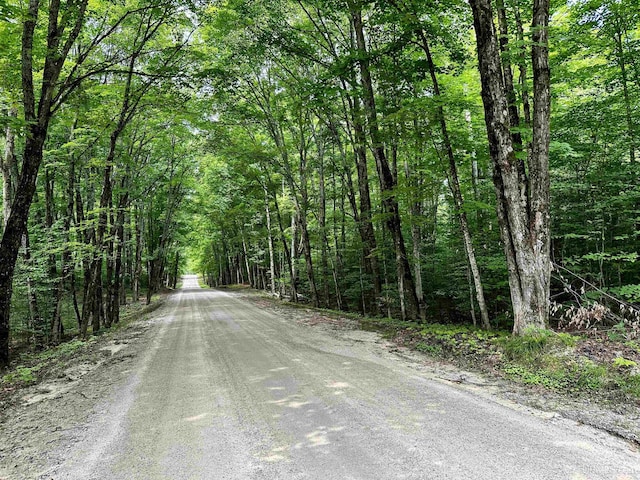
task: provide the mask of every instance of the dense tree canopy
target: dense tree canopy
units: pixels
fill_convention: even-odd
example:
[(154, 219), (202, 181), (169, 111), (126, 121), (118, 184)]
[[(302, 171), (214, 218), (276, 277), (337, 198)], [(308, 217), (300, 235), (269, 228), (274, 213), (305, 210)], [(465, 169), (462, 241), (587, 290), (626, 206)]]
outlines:
[(227, 0), (187, 3), (149, 0), (20, 2), (1, 0), (0, 11), (0, 106), (3, 200), (0, 258), (0, 364), (7, 364), (11, 345), (57, 343), (66, 335), (95, 333), (119, 321), (121, 306), (176, 285), (181, 271), (197, 271), (210, 286), (247, 283), (281, 297), (318, 306), (418, 321), (471, 322), (485, 328), (506, 327), (519, 334), (534, 326), (588, 327), (600, 321), (640, 327), (640, 158), (640, 5), (636, 0), (559, 2), (508, 0), (377, 1), (351, 0)]

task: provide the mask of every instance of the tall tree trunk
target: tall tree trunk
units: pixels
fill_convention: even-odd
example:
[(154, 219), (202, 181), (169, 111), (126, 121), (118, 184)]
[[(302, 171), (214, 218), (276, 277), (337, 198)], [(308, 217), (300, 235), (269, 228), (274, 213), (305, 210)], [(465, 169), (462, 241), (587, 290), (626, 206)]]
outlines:
[[(414, 274), (416, 289), (416, 293), (420, 310), (420, 317), (422, 321), (426, 321), (426, 307), (423, 288), (422, 278), (421, 245), (422, 244), (421, 231), (418, 220), (422, 216), (421, 209), (421, 204), (419, 200), (410, 202), (410, 212), (412, 217), (411, 226), (412, 248), (414, 267)], [(417, 189), (418, 186), (413, 177), (410, 168), (409, 163), (406, 159), (404, 165), (406, 181), (409, 186)]]
[(298, 301), (297, 284), (297, 260), (298, 256), (297, 235), (297, 226), (296, 217), (297, 215), (294, 211), (291, 215), (291, 249), (290, 247), (291, 255), (291, 301), (296, 302)]
[(249, 262), (247, 245), (244, 233), (244, 230), (241, 229), (242, 242), (243, 252), (244, 265), (246, 269), (248, 283), (253, 287), (255, 287), (255, 282), (253, 278)]
[(361, 10), (357, 7), (352, 7), (351, 16), (356, 39), (357, 48), (359, 53), (358, 60), (362, 80), (364, 105), (368, 123), (368, 128), (380, 183), (382, 200), (387, 219), (386, 224), (392, 236), (395, 251), (398, 286), (403, 315), (403, 319), (417, 319), (419, 314), (419, 306), (410, 266), (407, 258), (406, 249), (401, 227), (401, 219), (395, 190), (396, 184), (387, 160), (384, 145), (381, 140), (378, 124), (375, 96), (369, 66), (367, 47), (365, 41)]
[[(60, 342), (63, 332), (63, 326), (61, 316), (61, 309), (65, 283), (70, 277), (74, 275), (71, 260), (71, 251), (69, 245), (71, 224), (73, 220), (75, 190), (76, 180), (76, 163), (74, 155), (69, 155), (69, 169), (66, 196), (67, 201), (63, 224), (63, 240), (64, 244), (61, 261), (62, 265), (61, 272), (56, 288), (54, 313), (51, 326), (51, 340), (55, 344)], [(72, 139), (76, 123), (75, 121), (70, 134), (70, 139)], [(71, 286), (70, 290), (75, 290), (75, 282), (71, 281)], [(77, 319), (79, 324), (79, 317)]]
[(355, 142), (353, 146), (357, 172), (360, 209), (358, 226), (362, 240), (363, 260), (366, 272), (370, 275), (373, 286), (373, 298), (368, 302), (369, 309), (374, 315), (378, 313), (378, 302), (382, 295), (382, 284), (380, 270), (378, 263), (377, 243), (372, 218), (372, 211), (367, 161), (367, 148), (366, 135), (364, 129), (360, 100), (357, 96), (352, 99), (352, 109), (354, 136)]
[(27, 285), (27, 293), (30, 318), (30, 327), (33, 333), (33, 342), (35, 347), (39, 348), (45, 345), (47, 332), (45, 332), (39, 307), (37, 297), (37, 291), (30, 271), (33, 267), (30, 243), (30, 238), (27, 230), (22, 237), (22, 245), (24, 253), (24, 259), (28, 272), (26, 281)]
[[(10, 124), (6, 127), (5, 136), (5, 149), (3, 158), (1, 160), (1, 171), (3, 179), (3, 229), (5, 228), (10, 214), (12, 201), (15, 195), (15, 188), (18, 176), (18, 167), (15, 152), (15, 134), (13, 126)], [(9, 117), (13, 118), (17, 118), (17, 107), (13, 106), (9, 112)]]
[(173, 270), (172, 277), (173, 275), (173, 281), (171, 287), (171, 288), (176, 289), (177, 285), (178, 277), (179, 273), (180, 257), (179, 251), (175, 251), (175, 256)]
[[(5, 223), (5, 227), (0, 244), (0, 368), (9, 364), (10, 318), (13, 277), (21, 240), (27, 229), (27, 221), (36, 186), (37, 175), (42, 161), (44, 144), (53, 112), (54, 92), (58, 86), (58, 79), (69, 52), (79, 34), (84, 23), (84, 16), (88, 0), (81, 0), (67, 6), (75, 15), (60, 14), (60, 1), (50, 2), (48, 9), (48, 26), (46, 38), (46, 54), (42, 72), (40, 92), (37, 108), (34, 81), (33, 43), (40, 6), (40, 0), (30, 0), (23, 22), (21, 53), (21, 74), (26, 131), (21, 170), (10, 214)], [(67, 29), (68, 33), (66, 40), (61, 37)]]
[[(345, 120), (348, 128), (352, 128), (351, 143), (358, 181), (359, 207), (351, 175), (351, 171), (344, 146), (335, 122), (329, 120), (327, 124), (340, 151), (340, 155), (343, 160), (341, 171), (343, 179), (343, 184), (360, 236), (362, 248), (362, 261), (366, 275), (372, 284), (372, 291), (362, 292), (365, 299), (363, 306), (363, 312), (370, 312), (374, 314), (378, 312), (378, 302), (381, 297), (381, 278), (376, 249), (376, 241), (375, 232), (371, 217), (371, 205), (370, 190), (368, 174), (366, 136), (363, 126), (362, 110), (358, 98), (345, 94)], [(338, 236), (334, 231), (336, 247), (336, 268), (340, 269), (341, 261), (339, 257)], [(348, 90), (346, 81), (341, 80), (344, 91)]]
[(616, 25), (617, 29), (614, 35), (614, 39), (616, 52), (616, 59), (619, 67), (623, 90), (623, 97), (625, 108), (625, 114), (627, 125), (627, 134), (629, 145), (629, 154), (631, 163), (635, 163), (635, 151), (636, 147), (635, 132), (631, 103), (628, 84), (628, 80), (627, 67), (624, 56), (623, 40), (622, 37), (623, 35), (622, 30), (619, 25)]
[(114, 237), (114, 233), (117, 228), (115, 224), (115, 211), (112, 199), (109, 203), (109, 220), (110, 230), (107, 241), (105, 243), (106, 274), (104, 283), (105, 293), (105, 303), (104, 309), (105, 313), (104, 320), (104, 325), (106, 328), (110, 328), (113, 322), (112, 314), (113, 304), (112, 290), (114, 282), (115, 259), (116, 241)]
[(533, 135), (531, 154), (529, 160), (528, 198), (521, 195), (523, 187), (512, 140), (510, 120), (508, 114), (508, 99), (503, 80), (500, 57), (490, 0), (470, 0), (474, 18), (482, 93), (490, 152), (493, 163), (498, 215), (507, 261), (512, 304), (514, 313), (514, 334), (523, 334), (528, 327), (544, 328), (548, 325), (550, 268), (549, 195), (549, 173), (548, 169), (550, 104), (548, 54), (548, 27), (549, 7), (548, 0), (534, 0), (532, 28), (532, 56), (534, 92)]
[(323, 141), (316, 138), (316, 142), (318, 150), (318, 192), (319, 196), (318, 217), (318, 221), (320, 233), (321, 251), (321, 271), (324, 302), (325, 306), (330, 307), (329, 281), (328, 266), (328, 245), (326, 227), (326, 199), (325, 184), (324, 161), (324, 145)]
[[(70, 222), (67, 224), (68, 218), (65, 216), (63, 235), (64, 242), (60, 275), (57, 274), (56, 257), (53, 253), (49, 254), (48, 261), (49, 278), (53, 279), (57, 277), (56, 287), (54, 295), (54, 303), (49, 328), (48, 336), (53, 343), (58, 343), (62, 334), (61, 304), (64, 291), (65, 265), (65, 256), (69, 257), (68, 248), (68, 241)], [(50, 169), (45, 168), (45, 226), (51, 236), (54, 222), (54, 180)], [(70, 157), (70, 164), (74, 164), (73, 157)], [(73, 133), (73, 129), (70, 136), (72, 139)], [(73, 202), (70, 207), (73, 208)]]
[(273, 236), (271, 226), (271, 215), (269, 205), (269, 200), (267, 187), (263, 185), (264, 192), (265, 196), (265, 213), (268, 237), (269, 260), (270, 270), (270, 282), (269, 282), (271, 294), (275, 296), (276, 292), (276, 286), (275, 282), (276, 274), (275, 270), (274, 247)]
[(111, 251), (112, 259), (110, 260), (112, 272), (111, 278), (107, 281), (107, 303), (106, 322), (107, 326), (118, 323), (120, 318), (120, 295), (122, 284), (122, 263), (123, 251), (124, 219), (129, 197), (128, 189), (126, 187), (126, 175), (120, 181), (120, 192), (116, 212), (113, 218), (111, 229)]
[(132, 291), (134, 303), (138, 303), (140, 299), (140, 294), (141, 288), (140, 283), (142, 271), (142, 253), (143, 249), (142, 240), (142, 232), (143, 228), (142, 221), (142, 215), (139, 208), (135, 206), (132, 218), (135, 224), (134, 228), (135, 244), (134, 263), (132, 281)]
[[(307, 275), (311, 297), (312, 305), (319, 308), (319, 301), (317, 287), (315, 279), (310, 239), (307, 222), (307, 216), (309, 205), (308, 193), (307, 168), (307, 161), (304, 138), (302, 139), (300, 148), (299, 183), (299, 198), (294, 189), (294, 202), (296, 207), (297, 223), (300, 227), (301, 239), (305, 260)], [(295, 187), (292, 181), (290, 187)], [(301, 121), (301, 129), (304, 128)]]
[(121, 306), (127, 304), (127, 289), (131, 288), (132, 268), (132, 258), (130, 236), (130, 222), (129, 218), (130, 210), (130, 205), (128, 205), (124, 212), (124, 220), (121, 227), (121, 239), (123, 251), (122, 254), (122, 278), (120, 292), (120, 299), (119, 301)]
[[(293, 251), (288, 246), (279, 206), (277, 201), (277, 197), (274, 193), (273, 198), (280, 234), (281, 241), (283, 245), (284, 259), (287, 264), (289, 271), (291, 283), (290, 300), (293, 302), (297, 302), (297, 297), (298, 297), (295, 278), (296, 274), (295, 269), (295, 260)], [(281, 293), (284, 294), (284, 281), (282, 284), (283, 288)], [(292, 243), (294, 250), (296, 245)], [(293, 236), (295, 236), (292, 231)]]
[[(449, 184), (454, 200), (468, 262), (475, 288), (476, 297), (480, 311), (483, 328), (490, 329), (490, 323), (479, 269), (477, 263), (474, 248), (467, 217), (464, 208), (464, 202), (461, 191), (458, 173), (445, 115), (444, 109), (441, 102), (436, 109), (449, 166)], [(422, 47), (426, 56), (429, 70), (436, 97), (440, 97), (441, 93), (435, 67), (426, 35), (420, 28), (418, 32)], [(517, 107), (513, 115), (517, 121)], [(518, 137), (513, 137), (515, 142)]]

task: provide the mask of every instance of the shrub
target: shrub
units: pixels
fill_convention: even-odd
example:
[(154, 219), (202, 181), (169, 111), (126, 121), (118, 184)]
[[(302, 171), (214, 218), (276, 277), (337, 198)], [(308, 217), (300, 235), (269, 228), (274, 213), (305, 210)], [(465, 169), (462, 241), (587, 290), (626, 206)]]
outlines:
[(635, 361), (627, 359), (623, 357), (616, 357), (613, 361), (613, 366), (620, 369), (632, 368), (637, 366), (637, 363)]

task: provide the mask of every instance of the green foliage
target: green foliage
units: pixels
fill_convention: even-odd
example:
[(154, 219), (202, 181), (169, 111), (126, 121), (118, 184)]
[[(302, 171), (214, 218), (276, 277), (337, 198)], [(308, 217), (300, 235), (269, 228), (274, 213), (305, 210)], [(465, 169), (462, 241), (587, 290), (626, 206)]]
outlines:
[(22, 364), (15, 367), (6, 374), (0, 380), (0, 386), (5, 385), (9, 387), (18, 386), (26, 386), (36, 383), (42, 373), (57, 362), (64, 361), (74, 356), (87, 345), (87, 342), (79, 339), (75, 339), (56, 346), (48, 348), (36, 353), (22, 353), (19, 360)]
[(639, 373), (634, 375), (622, 376), (618, 377), (616, 382), (618, 387), (625, 393), (634, 397), (640, 400), (640, 377)]
[(510, 377), (525, 384), (538, 385), (554, 390), (591, 391), (602, 389), (608, 383), (608, 372), (604, 366), (595, 364), (587, 359), (577, 362), (551, 357), (544, 360), (540, 360), (537, 367), (520, 364), (506, 364), (502, 370)]
[(637, 362), (627, 359), (623, 357), (616, 357), (613, 361), (613, 366), (617, 368), (623, 369), (632, 368), (637, 366)]
[(576, 342), (575, 338), (568, 334), (559, 334), (550, 330), (542, 329), (528, 329), (523, 336), (516, 336), (506, 337), (501, 340), (501, 345), (504, 350), (506, 357), (511, 360), (517, 360), (529, 364), (533, 364), (545, 353), (554, 349), (558, 349), (575, 346)]
[(438, 345), (433, 345), (428, 343), (422, 342), (418, 342), (415, 347), (418, 351), (425, 353), (429, 355), (439, 357), (437, 356), (442, 356), (443, 352), (442, 346)]
[(7, 374), (2, 377), (2, 384), (11, 385), (28, 385), (36, 382), (37, 378), (37, 372), (41, 369), (41, 365), (37, 365), (33, 367), (17, 366), (14, 371)]
[(521, 365), (507, 365), (502, 370), (511, 378), (519, 381), (525, 384), (534, 385), (540, 385), (550, 389), (557, 389), (562, 387), (562, 377), (558, 378), (558, 375), (551, 374), (548, 372), (537, 370), (533, 370)]
[(618, 297), (623, 299), (628, 302), (637, 304), (640, 303), (640, 284), (630, 284), (626, 285), (623, 285), (619, 287), (612, 287), (608, 289), (609, 292)]
[[(92, 241), (101, 211), (99, 204), (112, 134), (122, 105), (137, 105), (117, 138), (112, 175), (114, 190), (107, 222), (111, 227), (115, 213), (125, 211), (125, 261), (132, 262), (139, 232), (142, 264), (163, 273), (174, 260), (202, 275), (210, 285), (250, 281), (266, 289), (273, 252), (276, 289), (286, 298), (294, 286), (308, 300), (311, 287), (306, 268), (312, 264), (324, 306), (341, 305), (345, 310), (400, 316), (395, 248), (385, 223), (390, 215), (382, 203), (392, 195), (397, 200), (412, 274), (421, 273), (428, 320), (448, 324), (420, 327), (426, 349), (473, 352), (501, 348), (507, 358), (533, 364), (539, 356), (576, 344), (573, 336), (533, 330), (520, 340), (460, 326), (478, 314), (452, 195), (442, 132), (437, 128), (442, 107), (456, 159), (462, 195), (494, 328), (512, 327), (507, 269), (495, 211), (495, 200), (469, 10), (464, 2), (364, 2), (362, 6), (382, 142), (392, 160), (397, 187), (382, 196), (368, 140), (358, 139), (354, 128), (363, 118), (363, 92), (358, 65), (361, 55), (349, 35), (353, 13), (347, 3), (234, 0), (186, 7), (173, 1), (143, 9), (137, 2), (93, 3), (73, 54), (85, 62), (64, 67), (79, 86), (52, 119), (36, 198), (29, 222), (31, 260), (21, 254), (15, 278), (11, 327), (13, 340), (29, 343), (48, 336), (57, 300), (57, 288), (66, 252), (77, 292), (81, 292), (85, 263), (106, 249)], [(640, 238), (637, 227), (640, 216), (640, 141), (639, 21), (635, 0), (555, 4), (550, 49), (554, 96), (551, 145), (553, 258), (585, 280), (572, 290), (556, 275), (550, 288), (562, 305), (600, 299), (603, 291), (634, 304), (640, 302)], [(22, 12), (15, 1), (0, 1), (0, 24), (0, 126), (16, 129), (18, 157), (24, 142), (24, 111), (14, 118), (5, 113), (20, 100), (20, 38)], [(367, 254), (363, 248), (360, 176), (367, 174), (375, 250)], [(70, 287), (65, 283), (61, 308), (66, 334), (73, 334), (77, 328)], [(509, 55), (517, 72), (518, 48), (530, 40), (517, 38), (513, 10), (509, 5)], [(429, 40), (442, 92), (436, 96), (418, 32)], [(524, 115), (525, 91), (531, 96), (531, 66), (525, 63), (522, 81), (517, 83), (515, 104)], [(38, 22), (34, 60), (42, 65), (45, 22)], [(368, 153), (367, 172), (357, 171), (353, 157), (360, 147)], [(159, 25), (142, 49), (139, 34), (145, 25)], [(304, 219), (311, 251), (307, 263), (300, 239)], [(621, 325), (608, 332), (612, 341), (630, 338)], [(144, 270), (137, 279), (143, 288), (158, 280)], [(123, 276), (126, 290), (133, 286), (133, 268), (128, 264)], [(377, 279), (365, 268), (372, 258), (378, 263)], [(38, 299), (39, 317), (29, 307), (30, 292)], [(69, 188), (73, 193), (70, 224), (66, 225)], [(98, 48), (82, 53), (95, 37), (103, 39)], [(376, 279), (382, 285), (380, 298), (371, 299)], [(127, 76), (128, 63), (135, 53), (135, 75)], [(513, 127), (528, 140), (526, 127)], [(123, 207), (116, 206), (123, 195), (130, 196)], [(388, 330), (413, 327), (387, 324)], [(104, 243), (115, 238), (109, 230)], [(288, 263), (298, 272), (293, 279)]]
[(614, 325), (607, 333), (609, 340), (614, 341), (619, 341), (621, 342), (626, 340), (626, 336), (627, 332), (624, 322), (621, 322)]
[(626, 340), (625, 345), (633, 350), (638, 353), (640, 353), (640, 343), (636, 341), (627, 341)]

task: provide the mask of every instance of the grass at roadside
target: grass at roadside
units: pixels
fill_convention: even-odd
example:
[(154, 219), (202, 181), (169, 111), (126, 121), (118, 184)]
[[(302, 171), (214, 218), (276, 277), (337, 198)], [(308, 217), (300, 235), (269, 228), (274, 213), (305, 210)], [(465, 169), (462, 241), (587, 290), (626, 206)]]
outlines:
[(640, 344), (636, 341), (625, 338), (613, 340), (606, 334), (577, 335), (546, 330), (531, 330), (521, 337), (514, 337), (505, 331), (485, 331), (469, 326), (433, 324), (418, 324), (386, 319), (362, 318), (361, 323), (363, 329), (378, 331), (401, 345), (423, 352), (433, 357), (446, 359), (466, 368), (478, 369), (507, 378), (518, 383), (559, 392), (597, 396), (604, 400), (628, 401), (640, 404)]
[(356, 314), (312, 307), (304, 303), (281, 302), (269, 295), (260, 295), (261, 302), (317, 312), (307, 324), (328, 323), (341, 328), (345, 325), (356, 325), (365, 330), (378, 332), (399, 345), (422, 352), (437, 360), (445, 360), (463, 368), (491, 374), (540, 391), (550, 391), (620, 404), (625, 403), (640, 405), (640, 340), (631, 338), (631, 333), (620, 327), (615, 327), (608, 331), (590, 331), (583, 334), (572, 334), (547, 330), (531, 330), (521, 337), (513, 337), (510, 332), (502, 330), (487, 331), (472, 326), (432, 323), (422, 324), (378, 317), (366, 317)]
[(44, 371), (52, 364), (63, 361), (67, 359), (85, 348), (94, 338), (87, 340), (74, 339), (56, 346), (37, 353), (22, 353), (16, 362), (16, 366), (9, 370), (9, 372), (0, 378), (0, 389), (5, 390), (11, 390), (23, 386), (27, 386), (36, 383)]
[(152, 297), (152, 302), (149, 306), (141, 302), (132, 303), (121, 307), (121, 316), (120, 321), (109, 329), (100, 330), (96, 334), (85, 339), (78, 337), (73, 337), (62, 343), (37, 352), (29, 351), (18, 353), (11, 366), (0, 378), (0, 393), (8, 392), (37, 383), (53, 369), (58, 365), (66, 362), (71, 358), (84, 352), (98, 341), (99, 337), (108, 337), (116, 332), (125, 328), (135, 320), (146, 314), (151, 313), (162, 305), (161, 296), (157, 294)]
[(262, 294), (257, 301), (260, 306), (273, 305), (316, 312), (303, 323), (310, 325), (323, 323), (331, 324), (332, 328), (353, 328), (357, 326), (365, 330), (378, 332), (399, 345), (422, 352), (437, 360), (441, 359), (467, 369), (489, 373), (542, 392), (551, 391), (573, 396), (581, 396), (606, 402), (634, 404), (640, 406), (640, 340), (631, 338), (632, 333), (619, 326), (607, 331), (590, 331), (583, 334), (556, 332), (549, 330), (531, 330), (521, 337), (513, 337), (510, 332), (502, 330), (486, 331), (472, 326), (430, 323), (424, 324), (377, 317), (363, 317), (357, 314), (312, 307), (306, 303), (283, 302), (267, 294)]

